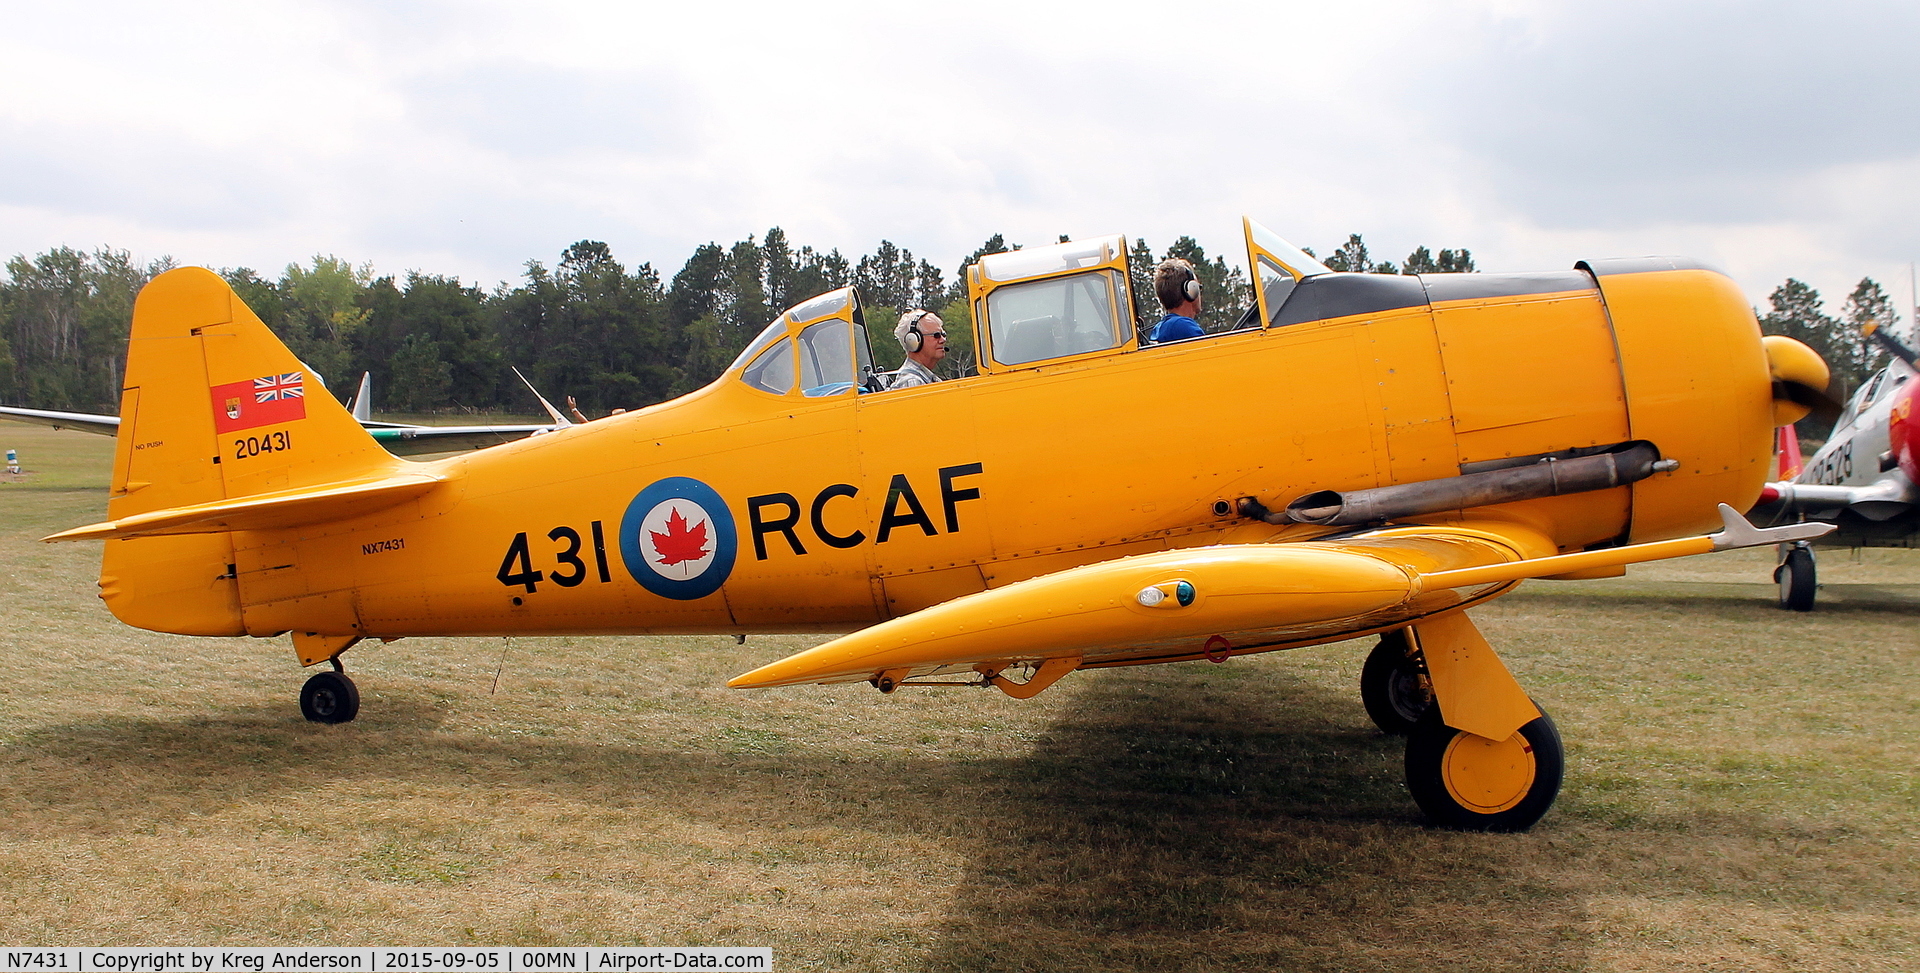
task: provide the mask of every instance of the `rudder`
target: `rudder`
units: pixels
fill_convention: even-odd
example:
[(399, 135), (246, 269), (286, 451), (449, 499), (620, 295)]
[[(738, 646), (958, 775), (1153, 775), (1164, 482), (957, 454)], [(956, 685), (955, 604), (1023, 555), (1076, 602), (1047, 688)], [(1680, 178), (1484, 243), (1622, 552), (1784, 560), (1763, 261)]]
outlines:
[[(154, 277), (136, 299), (127, 355), (120, 424), (108, 511), (111, 518), (375, 475), (403, 468), (407, 463), (383, 450), (218, 275), (202, 268), (182, 268)], [(129, 624), (154, 630), (207, 635), (243, 635), (231, 534), (211, 533), (109, 540), (104, 551), (100, 586), (110, 611)]]

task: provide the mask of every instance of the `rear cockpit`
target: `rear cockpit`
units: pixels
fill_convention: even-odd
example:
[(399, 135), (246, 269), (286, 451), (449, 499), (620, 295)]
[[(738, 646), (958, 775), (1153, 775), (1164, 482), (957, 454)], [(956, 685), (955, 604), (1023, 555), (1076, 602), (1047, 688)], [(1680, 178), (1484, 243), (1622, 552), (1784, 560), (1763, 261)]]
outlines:
[[(1227, 333), (1259, 331), (1463, 301), (1478, 301), (1538, 294), (1597, 291), (1595, 272), (1585, 267), (1561, 272), (1524, 274), (1461, 273), (1414, 275), (1337, 272), (1251, 219), (1243, 219), (1246, 253), (1253, 275), (1252, 293), (1207, 295), (1234, 323), (1230, 328), (1178, 341), (1150, 345), (1144, 338), (1160, 308), (1135, 306), (1134, 280), (1151, 275), (1151, 268), (1129, 267), (1128, 238), (1118, 234), (985, 255), (966, 270), (967, 308), (971, 315), (978, 371), (987, 375), (1206, 342)], [(861, 300), (850, 286), (815, 297), (778, 316), (736, 359), (729, 371), (743, 383), (765, 393), (817, 398), (884, 390), (888, 382), (876, 370)]]

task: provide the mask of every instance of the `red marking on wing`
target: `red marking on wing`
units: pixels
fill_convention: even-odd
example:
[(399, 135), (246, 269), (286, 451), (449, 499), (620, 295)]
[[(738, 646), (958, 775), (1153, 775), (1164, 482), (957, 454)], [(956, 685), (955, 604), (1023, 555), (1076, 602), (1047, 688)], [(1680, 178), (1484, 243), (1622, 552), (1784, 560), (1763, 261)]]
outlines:
[(648, 531), (659, 556), (658, 563), (669, 566), (688, 561), (696, 560), (706, 555), (707, 535), (707, 522), (702, 522), (690, 528), (676, 507), (671, 512), (666, 524), (668, 533)]

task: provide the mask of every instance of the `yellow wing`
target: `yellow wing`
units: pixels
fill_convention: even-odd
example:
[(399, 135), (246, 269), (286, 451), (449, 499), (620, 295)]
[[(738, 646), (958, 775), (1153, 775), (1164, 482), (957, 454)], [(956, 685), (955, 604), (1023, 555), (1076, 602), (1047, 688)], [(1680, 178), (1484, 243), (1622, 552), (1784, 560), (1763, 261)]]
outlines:
[(889, 687), (905, 680), (959, 671), (979, 672), (1007, 690), (1019, 686), (996, 678), (1000, 671), (1018, 665), (1041, 666), (1033, 692), (1075, 668), (1177, 661), (1321, 644), (1403, 626), (1461, 609), (1504, 592), (1521, 580), (1796, 539), (1824, 524), (1758, 530), (1723, 504), (1724, 530), (1716, 534), (1559, 556), (1547, 536), (1514, 522), (1484, 521), (1455, 526), (1403, 526), (1303, 542), (1219, 546), (1146, 554), (1074, 568), (960, 598), (847, 635), (732, 679), (736, 689), (866, 680)]

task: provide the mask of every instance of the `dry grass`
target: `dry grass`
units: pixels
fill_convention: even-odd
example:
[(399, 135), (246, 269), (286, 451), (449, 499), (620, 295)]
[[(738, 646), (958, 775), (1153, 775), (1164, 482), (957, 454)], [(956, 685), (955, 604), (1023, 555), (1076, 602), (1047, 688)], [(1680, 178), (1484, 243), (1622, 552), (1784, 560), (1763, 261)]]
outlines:
[(303, 676), (284, 641), (179, 639), (119, 627), (91, 595), (97, 545), (40, 546), (37, 536), (100, 517), (107, 441), (31, 429), (11, 438), (46, 479), (0, 486), (0, 610), (15, 638), (0, 662), (0, 940), (16, 944), (603, 943), (772, 945), (782, 969), (933, 970), (1179, 969), (1382, 970), (1909, 970), (1920, 966), (1917, 638), (1920, 554), (1827, 555), (1822, 611), (1799, 617), (1772, 608), (1765, 552), (1651, 566), (1622, 581), (1535, 585), (1476, 614), (1523, 681), (1554, 712), (1569, 743), (1568, 785), (1557, 808), (1527, 836), (1465, 835), (1424, 829), (1400, 782), (1400, 746), (1371, 730), (1354, 694), (1362, 642), (1253, 659), (1079, 674), (1028, 704), (973, 691), (875, 693), (864, 687), (742, 693), (719, 688), (725, 678), (809, 643), (801, 638), (410, 640), (349, 653), (366, 700), (359, 722), (326, 728), (301, 721), (293, 697)]

